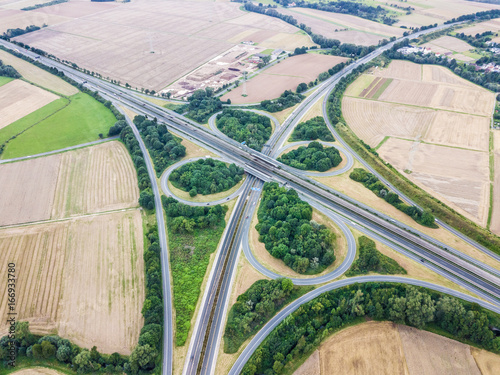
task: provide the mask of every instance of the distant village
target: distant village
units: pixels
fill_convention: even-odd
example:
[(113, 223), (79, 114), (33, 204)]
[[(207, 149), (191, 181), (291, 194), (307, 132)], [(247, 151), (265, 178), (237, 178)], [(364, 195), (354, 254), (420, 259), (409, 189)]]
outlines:
[[(430, 47), (422, 47), (409, 45), (401, 48), (396, 51), (406, 55), (416, 53), (420, 53), (424, 55), (432, 53), (438, 57), (444, 57), (449, 59), (453, 59), (453, 53), (451, 52), (443, 53), (433, 52)], [(479, 70), (487, 72), (500, 72), (500, 65), (491, 62), (491, 63), (479, 65), (473, 63), (463, 62), (468, 65), (472, 63), (476, 70)], [(489, 51), (495, 54), (500, 54), (500, 44), (492, 42), (487, 42), (490, 46)]]

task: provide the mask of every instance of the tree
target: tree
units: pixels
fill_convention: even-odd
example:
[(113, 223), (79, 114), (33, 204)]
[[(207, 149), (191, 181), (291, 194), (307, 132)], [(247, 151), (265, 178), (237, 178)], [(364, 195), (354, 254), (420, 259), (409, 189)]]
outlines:
[(40, 344), (36, 344), (32, 346), (32, 350), (33, 356), (36, 360), (37, 359), (43, 358), (43, 350), (41, 345)]
[(71, 349), (69, 346), (63, 345), (57, 349), (56, 356), (56, 358), (61, 362), (67, 362), (70, 360), (71, 356)]
[(51, 358), (55, 355), (56, 351), (56, 347), (47, 341), (43, 341), (41, 345), (42, 353), (43, 357), (47, 359), (50, 358)]
[(434, 302), (428, 294), (419, 292), (416, 288), (412, 287), (408, 287), (406, 295), (406, 313), (408, 321), (410, 324), (420, 329), (424, 327), (426, 323), (432, 321), (434, 318), (435, 307)]
[(155, 360), (158, 355), (157, 350), (149, 345), (138, 345), (134, 349), (129, 358), (130, 365), (133, 372), (137, 373), (139, 369), (148, 370), (154, 368), (155, 364)]

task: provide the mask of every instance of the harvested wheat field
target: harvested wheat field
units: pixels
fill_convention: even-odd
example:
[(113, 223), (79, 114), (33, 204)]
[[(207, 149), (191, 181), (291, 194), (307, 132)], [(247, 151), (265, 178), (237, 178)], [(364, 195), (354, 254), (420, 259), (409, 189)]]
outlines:
[(479, 33), (480, 34), (487, 31), (491, 31), (495, 33), (499, 32), (500, 30), (500, 20), (496, 19), (492, 19), (487, 21), (479, 22), (471, 26), (460, 29), (456, 32), (462, 32), (467, 35), (473, 36)]
[[(28, 226), (0, 230), (0, 257), (4, 263), (15, 262), (18, 280), (18, 320), (28, 320), (33, 333), (55, 332), (81, 346), (89, 348), (95, 345), (104, 353), (118, 352), (128, 355), (137, 342), (142, 323), (141, 309), (144, 297), (143, 263), (142, 256), (143, 248), (142, 221), (140, 211), (136, 210), (79, 218), (53, 223)], [(7, 302), (4, 298), (0, 306), (0, 312), (6, 314)], [(1, 270), (2, 280), (6, 280), (5, 270)], [(7, 328), (3, 322), (2, 331)]]
[(491, 222), (490, 226), (490, 230), (500, 236), (500, 131), (493, 131), (494, 141), (494, 169), (493, 192), (493, 201)]
[(139, 195), (136, 172), (129, 155), (123, 144), (117, 141), (113, 141), (90, 147), (83, 148), (78, 150), (62, 154), (56, 191), (52, 213), (52, 218), (59, 218), (82, 214), (136, 207)]
[(0, 129), (57, 99), (59, 97), (52, 93), (18, 79), (16, 79), (0, 87)]
[(500, 373), (500, 356), (496, 354), (483, 350), (471, 347), (471, 351), (478, 366), (480, 370), (482, 375), (496, 375)]
[(77, 150), (35, 159), (0, 165), (0, 186), (5, 186), (0, 197), (0, 226), (62, 218), (82, 214), (136, 207), (139, 196), (136, 173), (128, 152), (120, 142), (114, 141)]
[[(489, 173), (488, 156), (490, 123), (495, 101), (494, 94), (455, 75), (445, 67), (420, 65), (409, 62), (395, 60), (385, 69), (375, 69), (370, 73), (363, 75), (348, 88), (342, 102), (342, 111), (347, 124), (357, 136), (372, 147), (380, 147), (378, 151), (381, 156), (401, 171), (411, 171), (408, 177), (432, 194), (437, 193), (447, 204), (481, 225), (486, 224), (489, 201), (489, 189), (487, 185)], [(385, 88), (382, 83), (384, 78), (393, 78)]]
[(314, 54), (304, 54), (285, 59), (284, 61), (269, 68), (248, 81), (246, 84), (247, 97), (242, 96), (243, 90), (243, 84), (223, 96), (220, 100), (225, 100), (230, 99), (233, 104), (246, 103), (254, 103), (269, 99), (274, 99), (278, 97), (286, 90), (295, 90), (299, 84), (303, 82), (308, 83), (315, 80), (319, 74), (326, 71), (336, 65), (348, 59), (342, 57)]
[(24, 29), (28, 26), (34, 25), (40, 27), (44, 25), (54, 25), (59, 24), (68, 20), (66, 17), (62, 17), (57, 15), (45, 14), (34, 11), (23, 11), (15, 9), (8, 9), (0, 3), (0, 35), (10, 29), (20, 28)]
[(220, 2), (181, 1), (177, 0), (163, 1), (138, 0), (126, 3), (102, 3), (74, 1), (36, 10), (40, 14), (67, 18), (65, 22), (17, 37), (18, 41), (40, 48), (62, 59), (74, 62), (83, 68), (100, 73), (104, 76), (129, 84), (133, 87), (153, 89), (159, 91), (204, 63), (243, 41), (253, 41), (265, 47), (270, 46), (291, 50), (304, 44), (310, 38), (297, 33), (299, 29), (276, 18), (241, 11), (238, 3)]
[[(377, 322), (371, 321), (342, 330), (329, 338), (310, 356), (306, 362), (294, 372), (295, 375), (330, 374), (334, 368), (336, 373), (350, 375), (402, 374), (413, 375), (482, 375), (481, 369), (484, 364), (494, 366), (498, 364), (499, 356), (489, 352), (481, 351), (487, 354), (476, 355), (477, 349), (450, 339), (425, 331), (389, 322)], [(483, 375), (490, 374), (483, 371)]]
[(424, 47), (429, 47), (434, 52), (442, 53), (453, 52), (464, 52), (474, 48), (474, 47), (470, 45), (466, 42), (460, 39), (450, 36), (445, 35), (422, 45)]
[[(381, 146), (378, 151), (381, 157), (390, 163), (408, 178), (458, 211), (481, 225), (485, 225), (487, 220), (489, 201), (489, 176), (488, 153), (440, 146), (391, 138)], [(409, 174), (403, 171), (411, 171)]]
[(12, 374), (21, 375), (60, 375), (64, 374), (58, 371), (43, 367), (31, 367), (31, 368), (19, 370), (12, 373)]
[(377, 45), (380, 40), (384, 39), (388, 39), (392, 36), (402, 36), (404, 30), (400, 28), (386, 25), (377, 22), (346, 14), (333, 13), (329, 12), (305, 8), (293, 8), (289, 9), (280, 9), (280, 13), (286, 14), (294, 17), (298, 22), (298, 24), (303, 23), (312, 29), (312, 32), (332, 39), (336, 39), (344, 43), (350, 43), (367, 46), (372, 45)]
[(61, 155), (52, 155), (46, 157), (13, 163), (5, 164), (0, 164), (0, 185), (2, 188), (2, 194), (0, 194), (0, 226), (4, 226), (21, 223), (38, 221), (50, 219), (59, 171)]
[(78, 89), (56, 76), (43, 70), (28, 62), (14, 56), (0, 49), (0, 58), (5, 64), (12, 65), (25, 79), (49, 90), (54, 91), (63, 95), (70, 96), (78, 93)]

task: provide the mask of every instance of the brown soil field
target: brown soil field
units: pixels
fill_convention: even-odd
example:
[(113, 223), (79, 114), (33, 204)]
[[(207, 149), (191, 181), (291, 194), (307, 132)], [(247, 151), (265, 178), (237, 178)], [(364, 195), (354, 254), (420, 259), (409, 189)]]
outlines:
[(31, 222), (50, 219), (59, 171), (61, 155), (53, 155), (45, 157), (13, 163), (5, 164), (0, 165), (0, 186), (2, 186), (2, 194), (0, 194), (0, 211), (3, 213), (0, 216), (0, 226), (16, 224), (26, 222)]
[(24, 369), (13, 372), (12, 374), (21, 375), (63, 375), (63, 373), (59, 372), (58, 371), (43, 367), (33, 367), (25, 369)]
[(401, 79), (415, 81), (420, 81), (422, 78), (422, 65), (416, 64), (412, 62), (403, 60), (394, 60), (386, 67), (373, 70), (373, 74), (377, 76), (381, 76), (386, 78)]
[(139, 196), (136, 173), (129, 155), (124, 146), (118, 140), (94, 146), (36, 159), (0, 165), (0, 184), (6, 187), (0, 196), (0, 208), (3, 214), (0, 218), (0, 226), (45, 220), (62, 218), (77, 215), (136, 207)]
[[(118, 352), (128, 355), (137, 342), (143, 323), (141, 311), (144, 298), (143, 243), (141, 211), (135, 210), (83, 217), (52, 223), (5, 229), (0, 229), (0, 257), (4, 263), (16, 262), (18, 283), (18, 320), (29, 320), (32, 331), (37, 334), (56, 333), (83, 347), (89, 348), (96, 345), (99, 351), (106, 353)], [(0, 311), (6, 315), (7, 302), (4, 298), (0, 305)], [(1, 270), (2, 284), (6, 283), (6, 270)], [(2, 323), (1, 329), (5, 332), (6, 324)]]
[(303, 23), (310, 27), (314, 33), (322, 35), (328, 38), (336, 39), (344, 43), (352, 43), (360, 45), (375, 45), (382, 39), (388, 39), (392, 36), (402, 36), (403, 30), (399, 28), (386, 25), (354, 16), (345, 14), (340, 14), (304, 8), (294, 8), (292, 9), (280, 9), (280, 12), (286, 14), (293, 16), (299, 23)]
[(319, 348), (319, 353), (321, 374), (328, 374), (333, 368), (338, 373), (347, 375), (350, 374), (406, 374), (404, 356), (397, 328), (393, 323), (368, 322), (364, 324), (359, 325), (343, 330), (327, 339)]
[(58, 97), (52, 93), (18, 79), (16, 79), (0, 87), (0, 129), (57, 99)]
[(396, 104), (380, 102), (349, 97), (344, 97), (342, 104), (342, 112), (345, 119), (350, 127), (355, 133), (359, 137), (372, 147), (376, 147), (386, 136), (408, 138), (416, 139), (424, 136), (435, 119), (436, 111), (431, 109), (414, 107)]
[[(428, 332), (390, 322), (378, 322), (370, 321), (340, 331), (327, 339), (320, 346), (294, 373), (294, 375), (331, 374), (334, 368), (336, 373), (349, 375), (390, 374), (419, 375), (423, 374), (436, 375), (480, 375), (493, 374), (490, 369), (497, 369), (500, 362), (500, 356), (484, 351), (478, 355), (479, 350), (453, 340)], [(483, 367), (487, 370), (482, 372)]]
[(406, 170), (410, 170), (412, 174), (405, 174), (405, 176), (458, 211), (481, 225), (485, 225), (488, 213), (489, 199), (489, 177), (488, 154), (483, 152), (446, 147), (391, 138), (386, 142), (382, 146), (378, 151), (381, 157), (390, 163), (402, 173)]
[(500, 20), (496, 19), (492, 19), (494, 20), (490, 20), (476, 23), (477, 24), (464, 28), (460, 29), (459, 32), (462, 32), (467, 35), (475, 35), (478, 33), (482, 33), (486, 31), (491, 31), (495, 33), (497, 33), (500, 29)]
[(0, 59), (6, 64), (11, 65), (27, 80), (54, 92), (69, 96), (78, 93), (78, 89), (60, 78), (45, 71), (37, 67), (2, 50), (0, 50)]
[(2, 34), (9, 29), (17, 28), (21, 28), (23, 29), (31, 25), (42, 27), (43, 24), (52, 25), (59, 24), (68, 20), (66, 17), (62, 17), (57, 15), (45, 14), (34, 11), (24, 11), (12, 9), (8, 9), (0, 4), (0, 34)]
[(433, 333), (419, 330), (415, 328), (401, 325), (397, 325), (403, 348), (407, 367), (410, 375), (415, 374), (444, 375), (482, 375), (471, 353), (471, 348), (467, 345)]
[[(462, 52), (467, 51), (474, 48), (466, 42), (460, 39), (450, 36), (445, 35), (422, 45), (422, 46), (429, 47), (435, 52), (442, 52), (438, 49), (440, 48), (445, 50), (445, 52), (451, 51), (454, 52)], [(438, 48), (435, 50), (436, 46)]]
[(131, 3), (94, 3), (75, 1), (41, 9), (36, 12), (46, 16), (64, 17), (67, 21), (15, 38), (20, 41), (42, 49), (62, 59), (71, 61), (84, 68), (138, 88), (147, 88), (159, 91), (202, 64), (241, 42), (250, 40), (266, 46), (291, 50), (306, 43), (311, 44), (308, 37), (297, 33), (299, 29), (276, 18), (240, 11), (240, 4), (227, 2), (171, 1), (163, 2), (139, 0)]
[(308, 83), (315, 80), (319, 74), (346, 60), (346, 58), (316, 54), (302, 54), (304, 55), (293, 56), (274, 66), (264, 71), (255, 77), (246, 82), (247, 97), (242, 97), (243, 88), (243, 84), (223, 96), (222, 100), (230, 99), (233, 104), (259, 102), (266, 99), (273, 99), (277, 98), (286, 90), (295, 90), (299, 84), (303, 82)]
[(482, 375), (495, 375), (500, 373), (500, 356), (490, 352), (471, 347), (471, 351), (478, 366), (480, 370)]
[[(343, 193), (383, 213), (440, 241), (480, 261), (500, 270), (500, 262), (495, 261), (494, 259), (479, 251), (456, 236), (447, 231), (442, 228), (433, 229), (425, 227), (417, 223), (407, 215), (398, 210), (394, 207), (366, 189), (363, 185), (350, 179), (348, 172), (341, 175), (329, 177), (314, 177), (312, 178)], [(356, 160), (353, 167), (358, 168), (362, 166)]]
[(490, 226), (490, 230), (500, 236), (500, 131), (493, 131), (494, 141), (494, 170), (493, 193), (493, 201), (492, 214)]
[(54, 203), (52, 211), (52, 218), (59, 218), (82, 214), (136, 207), (139, 196), (136, 173), (129, 155), (123, 144), (117, 141), (103, 143), (96, 146), (84, 148), (62, 154)]
[[(345, 120), (358, 137), (373, 147), (379, 146), (379, 154), (401, 171), (408, 170), (413, 172), (409, 177), (423, 188), (438, 194), (440, 198), (464, 215), (482, 225), (486, 224), (489, 201), (488, 172), (489, 125), (495, 101), (494, 94), (455, 75), (446, 68), (434, 66), (419, 65), (403, 61), (393, 61), (386, 69), (373, 69), (372, 74), (377, 77), (390, 77), (394, 79), (376, 101), (352, 97), (368, 92), (367, 88), (376, 86), (373, 76), (369, 74), (362, 75), (347, 91), (342, 103), (342, 108)], [(407, 140), (412, 140), (425, 143), (412, 143)], [(444, 171), (443, 164), (450, 168)], [(393, 137), (382, 143), (388, 137)]]

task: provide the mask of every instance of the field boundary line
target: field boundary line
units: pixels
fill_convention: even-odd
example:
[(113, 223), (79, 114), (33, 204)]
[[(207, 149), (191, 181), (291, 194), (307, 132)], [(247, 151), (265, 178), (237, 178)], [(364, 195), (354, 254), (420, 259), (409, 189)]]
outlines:
[(77, 145), (71, 146), (61, 149), (50, 151), (43, 153), (15, 158), (10, 159), (6, 159), (0, 160), (0, 164), (6, 164), (30, 159), (33, 159), (65, 152), (88, 147), (98, 144), (107, 142), (119, 139), (119, 136), (112, 136), (114, 137), (109, 137)]
[(47, 224), (67, 221), (89, 217), (105, 215), (115, 213), (122, 212), (133, 211), (141, 209), (139, 205), (134, 207), (124, 208), (105, 211), (99, 212), (90, 213), (78, 215), (57, 219), (50, 219), (37, 221), (14, 224), (4, 226), (0, 226), (0, 230), (7, 229), (22, 227), (34, 225)]

